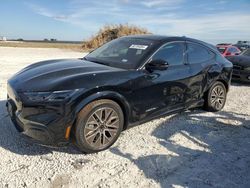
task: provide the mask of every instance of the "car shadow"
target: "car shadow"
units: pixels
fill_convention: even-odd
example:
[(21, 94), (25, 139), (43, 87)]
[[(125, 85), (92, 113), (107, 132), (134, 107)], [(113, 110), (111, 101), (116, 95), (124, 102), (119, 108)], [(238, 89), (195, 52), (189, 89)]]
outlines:
[(250, 120), (248, 115), (222, 111), (217, 113), (207, 113), (201, 110), (194, 110), (176, 115), (162, 123), (158, 125), (156, 129), (152, 132), (152, 136), (156, 137), (159, 144), (167, 150), (166, 155), (165, 153), (143, 156), (136, 158), (130, 153), (123, 152), (117, 148), (111, 148), (110, 151), (115, 154), (130, 160), (141, 170), (147, 178), (153, 180), (161, 185), (161, 187), (171, 187), (175, 186), (192, 187), (248, 187), (250, 184), (249, 173), (250, 175), (250, 153), (249, 149), (250, 145)]
[[(250, 184), (249, 173), (250, 175), (250, 120), (249, 115), (222, 111), (217, 113), (207, 113), (196, 108), (195, 110), (181, 113), (165, 120), (158, 124), (151, 134), (157, 139), (159, 146), (165, 148), (166, 152), (161, 152), (157, 154), (142, 155), (137, 158), (132, 155), (134, 154), (121, 151), (118, 147), (114, 147), (108, 150), (118, 156), (128, 159), (140, 169), (144, 172), (145, 177), (158, 183), (163, 187), (173, 187), (174, 185), (186, 187), (248, 187)], [(0, 147), (20, 155), (44, 155), (55, 151), (83, 155), (73, 145), (65, 148), (50, 148), (38, 145), (23, 137), (16, 131), (7, 114), (5, 106), (5, 101), (0, 101)]]
[(43, 146), (33, 142), (31, 139), (29, 139), (18, 132), (12, 123), (8, 114), (5, 106), (6, 102), (6, 100), (2, 100), (0, 103), (0, 147), (1, 147), (14, 153), (21, 155), (45, 155), (53, 152), (54, 151), (72, 154), (83, 154), (72, 144), (66, 147), (53, 147)]

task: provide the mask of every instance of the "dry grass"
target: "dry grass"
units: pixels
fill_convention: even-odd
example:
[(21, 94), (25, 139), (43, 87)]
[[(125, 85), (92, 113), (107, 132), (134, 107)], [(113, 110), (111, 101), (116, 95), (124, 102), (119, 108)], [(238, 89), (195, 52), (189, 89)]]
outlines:
[(147, 29), (132, 25), (124, 24), (126, 25), (120, 24), (118, 25), (105, 25), (104, 27), (100, 29), (98, 33), (89, 40), (84, 42), (82, 46), (84, 50), (91, 50), (97, 48), (103, 44), (107, 42), (120, 37), (129, 35), (144, 34), (151, 34)]
[(63, 43), (59, 43), (41, 42), (15, 42), (9, 41), (7, 42), (0, 42), (0, 47), (16, 47), (39, 48), (52, 48), (67, 49), (77, 51), (83, 51), (82, 46), (81, 44)]
[(102, 28), (99, 31), (96, 35), (92, 37), (87, 41), (83, 42), (83, 44), (62, 43), (58, 42), (36, 42), (14, 41), (10, 41), (6, 42), (0, 41), (0, 47), (17, 47), (38, 48), (52, 48), (67, 49), (75, 51), (89, 51), (97, 48), (103, 44), (107, 42), (120, 37), (129, 35), (144, 34), (151, 34), (147, 29), (132, 25), (124, 24), (120, 24), (118, 25), (106, 25)]

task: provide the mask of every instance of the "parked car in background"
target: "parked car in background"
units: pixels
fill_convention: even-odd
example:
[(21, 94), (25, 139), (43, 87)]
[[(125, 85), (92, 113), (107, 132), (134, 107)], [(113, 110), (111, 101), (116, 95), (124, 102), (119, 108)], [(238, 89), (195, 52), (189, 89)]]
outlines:
[(226, 58), (233, 63), (233, 74), (232, 78), (235, 80), (243, 81), (246, 82), (250, 82), (250, 48), (246, 49), (241, 55), (235, 56), (227, 56)]
[(234, 46), (231, 44), (226, 44), (222, 43), (224, 44), (217, 44), (216, 46), (218, 50), (224, 57), (231, 56), (239, 55), (241, 52), (241, 50), (235, 46)]
[(45, 144), (59, 145), (70, 142), (73, 138), (80, 150), (86, 153), (97, 152), (109, 148), (117, 139), (122, 131), (130, 127), (163, 115), (169, 114), (196, 107), (202, 107), (209, 111), (219, 111), (224, 107), (231, 80), (232, 68), (232, 63), (222, 57), (215, 47), (201, 41), (184, 37), (172, 37), (153, 35), (140, 35), (123, 37), (107, 43), (92, 52), (82, 59), (53, 60), (36, 63), (25, 68), (8, 80), (7, 108), (13, 123), (20, 132)]
[(235, 44), (233, 45), (237, 47), (238, 47), (241, 51), (243, 51), (249, 48), (250, 48), (250, 41), (239, 41)]

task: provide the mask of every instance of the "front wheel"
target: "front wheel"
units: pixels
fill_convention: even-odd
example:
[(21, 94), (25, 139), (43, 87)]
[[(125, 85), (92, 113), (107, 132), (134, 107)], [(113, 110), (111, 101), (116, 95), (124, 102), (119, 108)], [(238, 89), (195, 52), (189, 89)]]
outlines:
[(79, 112), (78, 117), (76, 122), (75, 133), (76, 143), (80, 150), (86, 153), (90, 153), (97, 152), (104, 150), (110, 147), (118, 138), (123, 128), (124, 120), (123, 112), (119, 105), (115, 102), (111, 100), (105, 100), (98, 100), (90, 103)]
[(221, 82), (218, 81), (214, 83), (208, 91), (205, 96), (205, 109), (209, 111), (213, 111), (214, 112), (222, 110), (226, 102), (227, 92), (227, 91), (224, 84)]

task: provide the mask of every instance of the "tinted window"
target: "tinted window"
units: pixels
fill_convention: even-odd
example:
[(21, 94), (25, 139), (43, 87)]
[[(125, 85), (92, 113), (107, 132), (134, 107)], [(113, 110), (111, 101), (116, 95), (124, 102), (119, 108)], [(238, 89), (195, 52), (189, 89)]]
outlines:
[(188, 57), (188, 62), (191, 64), (199, 63), (202, 62), (212, 59), (214, 56), (213, 52), (210, 51), (200, 45), (191, 43), (188, 43), (187, 47), (188, 47), (187, 53)]
[(223, 54), (225, 52), (226, 48), (227, 47), (220, 47), (218, 46), (217, 48), (219, 52)]
[(250, 56), (250, 48), (246, 50), (242, 53), (242, 55), (249, 56)]
[(160, 49), (153, 57), (152, 59), (155, 60), (159, 60), (159, 59), (167, 61), (169, 64), (170, 65), (178, 65), (183, 64), (184, 58), (183, 54), (184, 54), (185, 47), (184, 43), (178, 42), (175, 43), (167, 44), (161, 48)]
[(228, 52), (232, 53), (236, 53), (237, 51), (237, 49), (233, 47), (230, 47), (228, 51)]

